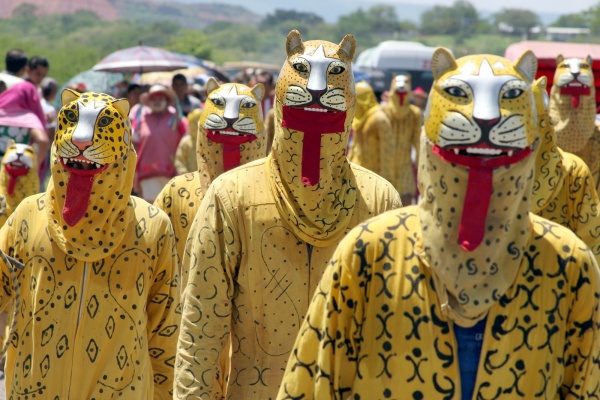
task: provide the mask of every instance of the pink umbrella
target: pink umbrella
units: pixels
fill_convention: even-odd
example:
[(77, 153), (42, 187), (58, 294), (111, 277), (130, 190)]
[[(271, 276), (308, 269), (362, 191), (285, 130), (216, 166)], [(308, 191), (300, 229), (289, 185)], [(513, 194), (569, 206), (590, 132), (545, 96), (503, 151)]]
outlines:
[(156, 71), (169, 71), (188, 67), (188, 63), (180, 56), (163, 49), (147, 46), (140, 45), (116, 51), (108, 55), (94, 66), (91, 70), (98, 71), (102, 71), (128, 73), (138, 73)]

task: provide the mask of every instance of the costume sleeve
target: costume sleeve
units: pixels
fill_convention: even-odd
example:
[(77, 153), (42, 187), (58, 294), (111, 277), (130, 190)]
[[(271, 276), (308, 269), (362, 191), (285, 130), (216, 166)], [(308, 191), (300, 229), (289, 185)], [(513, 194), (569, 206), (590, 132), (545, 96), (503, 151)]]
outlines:
[(192, 224), (183, 258), (183, 283), (184, 283), (182, 324), (180, 333), (175, 371), (176, 375), (175, 398), (180, 399), (200, 398), (205, 399), (224, 399), (228, 372), (229, 340), (232, 323), (232, 300), (234, 292), (233, 284), (240, 259), (241, 247), (232, 207), (218, 192), (216, 181), (212, 184), (203, 200)]
[(166, 218), (160, 225), (161, 229), (157, 242), (158, 252), (154, 270), (153, 282), (146, 307), (148, 318), (147, 330), (148, 334), (148, 349), (151, 357), (154, 376), (154, 399), (172, 399), (174, 370), (174, 362), (176, 351), (181, 314), (180, 307), (180, 289), (178, 285), (179, 280), (173, 228)]
[(358, 274), (354, 273), (352, 263), (358, 263), (358, 258), (354, 254), (355, 239), (359, 232), (355, 229), (342, 241), (333, 256), (316, 290), (288, 361), (277, 399), (281, 400), (302, 399), (345, 399), (349, 397), (357, 370), (357, 364), (360, 354), (360, 328), (364, 313), (364, 294), (365, 286)]
[(585, 399), (596, 397), (600, 386), (600, 368), (598, 368), (598, 361), (600, 357), (600, 271), (593, 255), (587, 248), (584, 257), (579, 257), (578, 268), (573, 268), (569, 281), (571, 295), (569, 297), (570, 305), (567, 317), (567, 328), (565, 340), (564, 361), (565, 367), (560, 398)]
[(590, 248), (595, 256), (598, 263), (600, 263), (600, 211), (599, 207), (600, 201), (594, 185), (594, 181), (590, 171), (586, 164), (582, 160), (577, 157), (572, 157), (573, 161), (573, 171), (567, 175), (571, 178), (568, 184), (568, 194), (569, 208), (575, 211), (572, 215), (573, 220), (568, 222), (572, 229)]
[(191, 142), (191, 138), (186, 135), (181, 140), (176, 150), (175, 156), (174, 163), (175, 168), (178, 175), (184, 174), (190, 172), (194, 171), (188, 171), (187, 165), (187, 161), (186, 159), (189, 153), (188, 147), (189, 147)]
[(379, 174), (385, 179), (393, 184), (394, 180), (394, 162), (395, 154), (393, 150), (396, 148), (396, 139), (393, 133), (391, 124), (385, 113), (381, 112), (377, 112), (374, 121), (375, 126), (373, 129), (378, 138), (379, 150)]
[[(4, 262), (0, 256), (0, 269), (2, 289), (0, 291), (0, 312), (5, 311), (12, 315), (12, 312), (8, 306), (13, 304), (11, 300), (12, 291), (11, 278), (11, 274), (8, 266)], [(0, 251), (9, 256), (14, 256), (13, 248), (15, 241), (12, 237), (14, 234), (12, 222), (17, 214), (13, 213), (8, 219), (11, 223), (5, 222), (0, 231)], [(5, 332), (1, 331), (0, 336), (4, 340)]]

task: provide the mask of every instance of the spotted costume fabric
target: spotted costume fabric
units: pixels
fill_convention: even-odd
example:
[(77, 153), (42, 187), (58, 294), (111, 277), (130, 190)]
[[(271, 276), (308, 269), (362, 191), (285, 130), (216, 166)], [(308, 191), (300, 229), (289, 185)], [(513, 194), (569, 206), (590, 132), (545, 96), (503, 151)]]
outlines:
[(556, 143), (556, 136), (548, 115), (548, 96), (546, 90), (546, 77), (541, 77), (533, 87), (537, 106), (539, 130), (541, 142), (540, 148), (536, 156), (535, 175), (532, 197), (532, 212), (545, 218), (569, 228), (573, 231), (589, 246), (596, 257), (596, 261), (600, 263), (600, 211), (598, 207), (599, 201), (592, 175), (585, 162), (575, 155), (561, 150)]
[[(261, 108), (261, 100), (264, 94), (264, 87), (261, 83), (252, 89), (242, 84), (226, 84), (220, 85), (213, 79), (207, 83), (207, 101), (196, 122), (199, 132), (196, 149), (198, 169), (197, 171), (172, 178), (157, 197), (153, 204), (167, 213), (173, 225), (177, 244), (177, 252), (180, 260), (182, 259), (186, 241), (192, 223), (210, 183), (226, 170), (225, 159), (228, 144), (218, 142), (208, 137), (218, 140), (217, 135), (225, 138), (232, 137), (235, 141), (239, 138), (246, 141), (235, 145), (239, 151), (237, 163), (234, 167), (266, 156), (266, 139)], [(230, 122), (228, 127), (216, 130), (214, 124), (226, 120)]]
[[(58, 127), (53, 147), (52, 173), (47, 192), (26, 198), (17, 208), (0, 232), (0, 249), (26, 266), (18, 272), (22, 298), (16, 329), (7, 353), (6, 374), (7, 398), (82, 399), (129, 398), (144, 399), (172, 399), (173, 369), (180, 316), (180, 305), (175, 246), (172, 227), (166, 214), (142, 200), (130, 195), (133, 183), (136, 155), (131, 144), (128, 101), (93, 92), (82, 94), (66, 89), (62, 95), (63, 106), (58, 115)], [(6, 281), (0, 299), (3, 308), (12, 297)], [(7, 267), (2, 265), (3, 276), (8, 276)]]
[(395, 164), (395, 153), (389, 150), (395, 148), (396, 137), (392, 131), (390, 120), (379, 104), (371, 87), (366, 81), (356, 83), (356, 92), (357, 104), (354, 119), (352, 125), (353, 137), (348, 159), (352, 162), (371, 170), (391, 182), (394, 178)]
[(37, 157), (35, 151), (31, 146), (24, 144), (18, 144), (11, 141), (7, 144), (6, 152), (2, 159), (2, 163), (0, 169), (0, 227), (3, 225), (21, 201), (27, 197), (35, 194), (39, 192), (39, 179), (37, 171)]
[(411, 156), (411, 149), (415, 149), (418, 155), (420, 133), (423, 122), (420, 109), (410, 103), (411, 87), (411, 80), (409, 75), (397, 75), (392, 81), (390, 89), (390, 98), (383, 108), (391, 123), (392, 131), (394, 136), (393, 147), (389, 147), (387, 151), (391, 151), (395, 162), (393, 169), (394, 173), (393, 184), (401, 196), (404, 205), (408, 205), (414, 202), (416, 198), (416, 190), (415, 173)]
[[(189, 274), (184, 292), (184, 309), (176, 365), (176, 398), (270, 399), (276, 396), (287, 360), (314, 290), (337, 244), (350, 229), (366, 219), (400, 205), (399, 196), (389, 183), (371, 171), (348, 162), (345, 154), (355, 102), (351, 63), (355, 48), (354, 38), (348, 34), (339, 44), (322, 41), (302, 41), (296, 30), (288, 35), (286, 46), (288, 56), (277, 83), (275, 106), (276, 129), (272, 151), (267, 158), (255, 161), (223, 174), (211, 184), (192, 225), (183, 259), (183, 272)], [(295, 119), (319, 121), (318, 128), (327, 130), (299, 131)], [(303, 142), (316, 140), (321, 153), (304, 153)], [(333, 125), (337, 131), (329, 132), (328, 123), (340, 120), (342, 125)], [(226, 357), (231, 369), (223, 369), (220, 357)]]
[[(277, 399), (462, 399), (461, 374), (455, 325), (466, 328), (485, 323), (479, 365), (472, 377), (474, 385), (473, 399), (560, 399), (595, 398), (600, 387), (600, 370), (596, 365), (600, 355), (599, 323), (600, 275), (593, 253), (571, 230), (529, 212), (536, 147), (538, 140), (532, 87), (538, 61), (530, 51), (523, 54), (515, 64), (493, 55), (472, 55), (455, 60), (445, 49), (437, 49), (432, 58), (434, 81), (421, 144), (418, 181), (422, 197), (418, 204), (379, 215), (352, 230), (338, 247), (316, 291), (287, 365)], [(473, 130), (464, 131), (468, 119)], [(472, 205), (475, 199), (485, 207)]]
[(581, 158), (588, 166), (593, 176), (596, 190), (598, 190), (600, 183), (600, 129), (595, 122), (596, 109), (594, 77), (592, 69), (592, 60), (589, 56), (584, 59), (578, 58), (568, 58), (558, 55), (556, 60), (557, 66), (554, 76), (554, 81), (550, 93), (549, 110), (550, 118), (554, 126), (557, 138), (557, 144), (561, 149), (574, 154)]

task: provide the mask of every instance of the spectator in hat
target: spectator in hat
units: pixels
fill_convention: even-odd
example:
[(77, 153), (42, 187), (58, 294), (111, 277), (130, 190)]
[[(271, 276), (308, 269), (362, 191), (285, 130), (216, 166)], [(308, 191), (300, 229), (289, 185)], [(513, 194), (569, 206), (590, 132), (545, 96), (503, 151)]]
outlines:
[(145, 200), (152, 203), (165, 184), (177, 174), (174, 165), (174, 158), (179, 142), (187, 130), (186, 124), (180, 119), (176, 109), (170, 105), (174, 103), (174, 95), (166, 86), (157, 84), (152, 86), (148, 92), (148, 107), (141, 104), (134, 106), (130, 113), (133, 132), (133, 141), (138, 157), (134, 185), (134, 192)]

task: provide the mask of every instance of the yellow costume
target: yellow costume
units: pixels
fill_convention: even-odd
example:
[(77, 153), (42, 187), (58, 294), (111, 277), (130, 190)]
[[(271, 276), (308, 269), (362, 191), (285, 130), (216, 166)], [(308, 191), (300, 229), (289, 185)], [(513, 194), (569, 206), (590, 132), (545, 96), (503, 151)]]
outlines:
[(271, 108), (268, 112), (265, 121), (265, 129), (267, 150), (267, 154), (270, 153), (274, 137), (275, 131), (275, 109)]
[(535, 175), (532, 197), (532, 212), (545, 218), (569, 228), (574, 232), (590, 247), (598, 262), (600, 262), (600, 211), (598, 207), (599, 201), (592, 176), (588, 167), (580, 158), (557, 147), (556, 142), (556, 136), (548, 115), (548, 96), (546, 90), (546, 78), (542, 77), (537, 81), (533, 88), (536, 99), (541, 146), (536, 156)]
[[(181, 261), (189, 230), (202, 200), (211, 182), (228, 169), (266, 156), (266, 138), (263, 132), (264, 128), (261, 107), (261, 100), (264, 95), (264, 87), (261, 83), (251, 89), (242, 84), (225, 84), (220, 86), (215, 79), (210, 79), (206, 85), (208, 98), (196, 124), (199, 131), (196, 150), (199, 167), (198, 171), (175, 177), (165, 186), (153, 204), (167, 213), (174, 227), (178, 256)], [(224, 163), (227, 151), (232, 152), (226, 143), (218, 142), (220, 137), (246, 141), (235, 145), (238, 149), (237, 162), (225, 169)], [(231, 122), (231, 126), (224, 128), (213, 125), (218, 121), (226, 121), (225, 117)]]
[[(105, 94), (91, 92), (82, 94), (66, 89), (62, 95), (63, 106), (58, 115), (59, 123), (53, 147), (52, 175), (47, 192), (26, 198), (17, 208), (0, 231), (0, 249), (26, 265), (19, 273), (21, 304), (15, 333), (10, 339), (6, 365), (7, 398), (80, 399), (131, 398), (142, 399), (172, 399), (173, 369), (180, 316), (178, 279), (172, 227), (166, 214), (140, 199), (131, 196), (136, 158), (131, 141), (128, 102), (124, 99), (117, 100)], [(3, 308), (11, 298), (5, 294), (10, 292), (6, 282), (0, 299)], [(2, 274), (8, 276), (7, 268), (3, 265)]]
[(22, 200), (29, 196), (39, 192), (39, 179), (37, 171), (37, 158), (34, 150), (31, 146), (24, 144), (17, 144), (12, 141), (7, 144), (6, 152), (2, 159), (2, 164), (0, 170), (0, 228), (5, 222)]
[[(473, 55), (456, 60), (446, 51), (438, 48), (431, 59), (434, 79), (421, 147), (418, 181), (422, 196), (419, 204), (377, 216), (351, 231), (337, 249), (314, 296), (287, 365), (278, 399), (484, 399), (499, 398), (546, 399), (589, 398), (596, 395), (600, 386), (600, 369), (596, 366), (600, 355), (599, 323), (600, 273), (589, 248), (570, 230), (529, 212), (535, 157), (533, 153), (539, 140), (531, 85), (538, 65), (534, 54), (528, 51), (515, 63), (493, 55)], [(483, 324), (479, 363), (475, 363), (470, 387), (462, 384), (465, 372), (459, 362), (465, 352), (456, 332)]]
[[(176, 398), (198, 398), (267, 399), (276, 396), (288, 356), (314, 290), (335, 247), (349, 230), (365, 219), (400, 205), (398, 195), (390, 184), (369, 170), (349, 163), (345, 155), (355, 102), (351, 63), (355, 48), (355, 39), (348, 34), (338, 45), (324, 41), (302, 41), (296, 30), (288, 35), (286, 47), (288, 57), (277, 82), (275, 106), (276, 129), (272, 151), (266, 159), (258, 160), (221, 175), (211, 185), (192, 224), (183, 260), (184, 273), (190, 273), (184, 292), (182, 324), (176, 364)], [(230, 370), (222, 370), (218, 361), (221, 356), (229, 358)], [(318, 146), (307, 151), (304, 143)]]
[(373, 171), (393, 183), (395, 167), (395, 153), (390, 150), (395, 148), (396, 137), (392, 131), (390, 120), (379, 104), (373, 91), (369, 84), (363, 81), (356, 84), (356, 107), (355, 116), (352, 124), (353, 138), (349, 156), (350, 161)]
[(394, 145), (388, 149), (396, 161), (393, 170), (394, 177), (392, 183), (400, 194), (403, 205), (411, 205), (416, 199), (415, 173), (411, 156), (412, 148), (419, 154), (419, 137), (423, 121), (420, 109), (410, 103), (411, 83), (410, 76), (404, 75), (398, 75), (392, 80), (389, 100), (383, 108), (391, 123), (393, 134), (395, 138)]
[(592, 60), (589, 56), (585, 59), (573, 58), (565, 58), (560, 54), (556, 59), (557, 65), (554, 77), (554, 82), (550, 92), (549, 113), (557, 138), (557, 143), (560, 148), (581, 158), (588, 166), (594, 179), (594, 185), (597, 191), (600, 184), (600, 130), (595, 123), (596, 110), (594, 76), (592, 70)]
[(187, 115), (188, 125), (188, 135), (185, 135), (181, 140), (178, 145), (175, 156), (174, 163), (175, 168), (178, 175), (183, 175), (183, 174), (197, 171), (198, 167), (196, 153), (198, 130), (198, 123), (202, 109), (194, 109)]

